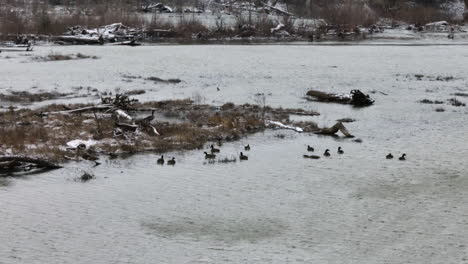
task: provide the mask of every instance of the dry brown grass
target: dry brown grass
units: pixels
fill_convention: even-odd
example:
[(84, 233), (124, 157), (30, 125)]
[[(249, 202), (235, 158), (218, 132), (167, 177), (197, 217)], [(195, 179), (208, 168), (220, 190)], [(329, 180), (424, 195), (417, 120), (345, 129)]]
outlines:
[(4, 101), (13, 102), (38, 102), (47, 100), (51, 100), (61, 98), (72, 95), (68, 93), (47, 92), (33, 93), (31, 93), (26, 91), (22, 91), (16, 92), (14, 91), (9, 94), (0, 94), (0, 100)]
[(349, 0), (345, 0), (341, 4), (331, 3), (326, 5), (322, 10), (321, 14), (322, 18), (326, 20), (330, 24), (339, 26), (344, 27), (352, 28), (358, 26), (368, 26), (373, 24), (377, 21), (377, 17), (371, 12), (368, 9), (364, 8), (363, 3), (357, 1)]
[(413, 7), (408, 7), (402, 8), (395, 13), (395, 19), (415, 24), (423, 25), (430, 22), (445, 20), (448, 21), (453, 21), (453, 15), (435, 7), (431, 7), (420, 5)]
[(45, 56), (38, 56), (32, 57), (33, 60), (38, 61), (46, 62), (51, 61), (66, 61), (71, 60), (90, 59), (98, 59), (98, 57), (96, 56), (91, 56), (80, 53), (74, 54), (63, 54), (53, 52)]

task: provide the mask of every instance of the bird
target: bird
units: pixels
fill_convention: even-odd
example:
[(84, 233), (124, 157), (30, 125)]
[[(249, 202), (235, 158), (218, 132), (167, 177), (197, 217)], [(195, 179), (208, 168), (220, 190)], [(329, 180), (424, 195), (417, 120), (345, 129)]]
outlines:
[(303, 155), (304, 158), (315, 159), (320, 159), (320, 157), (315, 155)]
[(89, 151), (84, 152), (81, 156), (83, 159), (90, 161), (92, 161), (96, 164), (94, 165), (97, 166), (101, 164), (96, 160), (100, 160), (99, 159), (98, 155), (89, 150)]
[(157, 160), (157, 164), (164, 164), (164, 157), (162, 154), (161, 158), (160, 158)]
[(176, 161), (175, 162), (175, 157), (172, 157), (172, 159), (167, 161), (167, 164), (170, 165), (175, 165)]
[(406, 160), (405, 156), (406, 158), (406, 154), (403, 154), (400, 158), (399, 156), (399, 160), (404, 161), (402, 160)]
[(244, 147), (245, 152), (246, 151), (250, 151), (250, 148), (251, 150), (249, 143), (248, 145)]
[(312, 152), (314, 152), (314, 148), (308, 145), (307, 147), (307, 151)]
[(210, 154), (206, 152), (204, 152), (205, 156), (205, 159), (215, 159), (216, 157), (216, 155), (214, 154)]
[(217, 91), (220, 91), (219, 85), (217, 88)]
[(393, 159), (393, 156), (390, 152), (386, 157), (386, 159)]
[(155, 110), (152, 110), (151, 115), (144, 118), (140, 120), (138, 120), (142, 123), (149, 124), (154, 118), (154, 116)]
[(239, 155), (240, 160), (248, 160), (248, 156), (245, 156), (241, 151), (240, 153), (240, 157)]
[(324, 153), (324, 156), (328, 156), (326, 157), (330, 156), (329, 149), (326, 149)]
[(342, 147), (338, 147), (338, 149), (337, 153), (340, 154), (344, 154), (344, 151), (340, 148)]
[(211, 148), (211, 152), (214, 153), (219, 153), (220, 151), (220, 149), (214, 148), (213, 144), (209, 147)]

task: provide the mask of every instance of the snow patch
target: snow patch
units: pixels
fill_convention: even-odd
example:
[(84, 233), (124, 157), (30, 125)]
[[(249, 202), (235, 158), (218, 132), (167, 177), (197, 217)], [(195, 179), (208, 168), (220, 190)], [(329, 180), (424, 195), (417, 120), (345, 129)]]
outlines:
[(98, 142), (94, 140), (90, 139), (89, 140), (85, 140), (75, 139), (77, 140), (73, 140), (66, 143), (67, 146), (71, 148), (76, 148), (81, 144), (83, 144), (87, 146), (85, 147), (89, 147), (97, 144)]

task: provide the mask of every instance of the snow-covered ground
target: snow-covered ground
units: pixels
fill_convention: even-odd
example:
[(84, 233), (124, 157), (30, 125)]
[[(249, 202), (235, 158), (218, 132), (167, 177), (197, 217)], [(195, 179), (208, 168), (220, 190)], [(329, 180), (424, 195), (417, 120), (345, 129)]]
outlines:
[[(467, 259), (468, 163), (468, 111), (466, 107), (420, 104), (421, 99), (444, 100), (455, 97), (454, 93), (468, 93), (468, 50), (466, 45), (426, 45), (422, 42), (404, 44), (368, 42), (360, 45), (237, 45), (110, 47), (83, 46), (57, 47), (36, 47), (35, 56), (52, 52), (96, 55), (101, 59), (58, 62), (32, 62), (29, 57), (16, 53), (1, 53), (0, 58), (0, 93), (16, 90), (37, 91), (41, 90), (78, 91), (105, 91), (145, 89), (147, 93), (136, 97), (143, 100), (191, 97), (201, 102), (220, 105), (226, 102), (255, 103), (257, 93), (265, 94), (267, 104), (318, 110), (321, 116), (305, 118), (318, 122), (322, 126), (334, 124), (337, 118), (349, 117), (358, 121), (344, 125), (362, 142), (306, 134), (284, 129), (254, 135), (239, 142), (225, 143), (221, 148), (221, 157), (237, 156), (244, 146), (250, 143), (249, 161), (226, 164), (206, 164), (202, 151), (164, 154), (177, 157), (176, 167), (156, 166), (157, 153), (101, 162), (101, 166), (68, 164), (66, 168), (49, 173), (19, 178), (0, 178), (0, 240), (0, 263), (366, 263), (465, 263)], [(369, 93), (376, 100), (375, 105), (360, 110), (344, 105), (309, 102), (303, 98), (308, 88), (345, 94), (355, 88)], [(122, 74), (183, 79), (181, 84), (166, 84), (124, 78)], [(333, 156), (319, 160), (303, 159), (308, 144), (314, 147), (318, 156), (328, 147)], [(74, 180), (82, 174), (82, 170), (92, 170), (97, 178), (86, 183)], [(407, 161), (384, 159), (390, 151), (396, 156), (407, 153)], [(99, 100), (91, 96), (77, 101), (93, 102)], [(346, 154), (336, 155), (337, 146), (342, 146)], [(436, 107), (443, 107), (446, 112), (435, 112)], [(459, 100), (468, 103), (468, 98), (457, 96)]]

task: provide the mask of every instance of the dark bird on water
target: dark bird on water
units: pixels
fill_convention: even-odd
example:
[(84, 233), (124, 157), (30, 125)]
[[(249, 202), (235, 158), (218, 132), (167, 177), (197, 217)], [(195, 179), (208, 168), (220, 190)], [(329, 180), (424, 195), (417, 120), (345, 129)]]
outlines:
[(328, 156), (326, 157), (330, 156), (329, 149), (326, 149), (324, 153), (324, 156)]
[(216, 155), (214, 154), (210, 154), (206, 152), (204, 152), (205, 156), (205, 159), (215, 159), (216, 157)]
[(214, 147), (213, 143), (210, 147), (211, 148), (211, 152), (214, 153), (219, 153), (220, 151), (220, 149), (214, 148)]
[(340, 154), (344, 154), (344, 152), (341, 147), (338, 147), (338, 149), (337, 153)]
[(314, 148), (308, 145), (307, 147), (307, 151), (312, 152), (314, 152)]
[(393, 159), (393, 156), (390, 152), (386, 157), (386, 159)]
[(157, 160), (157, 164), (164, 164), (164, 158), (165, 157), (161, 156), (162, 157)]
[(250, 151), (250, 146), (248, 143), (248, 145), (244, 147), (245, 152), (246, 151)]
[(406, 160), (405, 156), (406, 158), (406, 154), (403, 154), (400, 158), (399, 156), (399, 160), (404, 161), (402, 160)]
[(240, 153), (240, 157), (239, 155), (240, 160), (248, 160), (248, 156), (244, 155), (241, 151)]
[(95, 166), (102, 164), (97, 161), (99, 159), (98, 155), (90, 151), (88, 151), (84, 152), (81, 156), (82, 158), (86, 160), (93, 161), (95, 164)]
[(313, 159), (320, 159), (320, 157), (315, 155), (303, 155), (304, 158)]
[(170, 165), (175, 165), (176, 164), (175, 157), (172, 157), (172, 159), (167, 161), (167, 164)]

